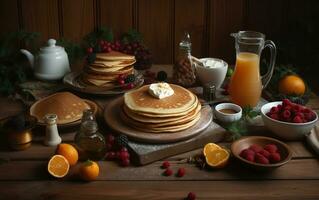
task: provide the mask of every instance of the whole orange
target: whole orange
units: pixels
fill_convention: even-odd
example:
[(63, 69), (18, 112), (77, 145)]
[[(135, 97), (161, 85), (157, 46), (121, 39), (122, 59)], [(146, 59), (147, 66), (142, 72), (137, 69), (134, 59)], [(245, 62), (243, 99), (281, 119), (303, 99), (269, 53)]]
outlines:
[(85, 162), (81, 165), (81, 166), (79, 170), (80, 174), (80, 176), (83, 180), (87, 181), (91, 181), (96, 180), (99, 174), (99, 167), (97, 163), (93, 161), (89, 160)]
[(64, 143), (62, 143), (58, 145), (56, 152), (56, 154), (64, 156), (68, 161), (71, 166), (75, 165), (77, 162), (79, 157), (78, 152), (75, 147), (70, 144)]
[(283, 77), (279, 82), (278, 88), (280, 93), (288, 95), (302, 95), (305, 93), (306, 87), (306, 86), (303, 80), (299, 76), (295, 75), (287, 75)]

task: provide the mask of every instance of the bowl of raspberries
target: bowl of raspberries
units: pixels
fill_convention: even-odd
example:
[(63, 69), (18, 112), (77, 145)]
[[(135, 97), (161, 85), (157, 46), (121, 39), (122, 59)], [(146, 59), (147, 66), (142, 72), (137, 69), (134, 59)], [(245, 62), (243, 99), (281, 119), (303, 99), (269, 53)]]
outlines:
[(317, 113), (306, 107), (298, 104), (293, 103), (287, 99), (285, 99), (282, 101), (270, 102), (261, 107), (261, 115), (265, 126), (269, 129), (275, 134), (283, 139), (288, 140), (298, 140), (303, 138), (305, 134), (309, 133), (316, 123), (318, 119)]
[(274, 169), (283, 165), (289, 161), (292, 156), (292, 152), (289, 146), (282, 142), (276, 139), (268, 137), (258, 136), (247, 136), (249, 137), (244, 137), (232, 143), (231, 150), (234, 156), (241, 162), (258, 170), (263, 170)]

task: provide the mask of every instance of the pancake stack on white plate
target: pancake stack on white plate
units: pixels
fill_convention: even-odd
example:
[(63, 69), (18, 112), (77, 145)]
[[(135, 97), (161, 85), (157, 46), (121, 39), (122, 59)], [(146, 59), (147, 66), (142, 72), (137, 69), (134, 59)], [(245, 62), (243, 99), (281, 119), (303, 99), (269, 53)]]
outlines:
[(130, 126), (143, 132), (156, 133), (163, 133), (165, 132), (170, 133), (184, 130), (196, 124), (200, 118), (201, 105), (194, 94), (181, 86), (170, 84), (171, 87), (174, 91), (174, 95), (160, 99), (153, 97), (148, 91), (150, 85), (146, 85), (136, 90), (125, 93), (123, 108), (121, 114), (122, 119)]
[(100, 87), (104, 87), (113, 88), (118, 85), (117, 80), (119, 75), (124, 74), (126, 75), (134, 73), (133, 65), (136, 61), (134, 56), (125, 54), (116, 51), (112, 51), (108, 53), (97, 53), (95, 61), (92, 63), (87, 65), (82, 75), (82, 79), (86, 84)]

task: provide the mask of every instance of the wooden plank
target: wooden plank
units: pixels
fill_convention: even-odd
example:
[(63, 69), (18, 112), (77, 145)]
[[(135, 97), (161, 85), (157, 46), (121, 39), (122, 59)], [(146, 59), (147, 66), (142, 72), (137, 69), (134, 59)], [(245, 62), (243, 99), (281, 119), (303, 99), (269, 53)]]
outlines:
[(123, 181), (99, 181), (88, 183), (78, 182), (48, 181), (38, 182), (40, 181), (30, 182), (0, 182), (0, 192), (3, 199), (83, 199), (106, 199), (110, 200), (127, 199), (153, 199), (157, 200), (162, 199), (168, 200), (179, 199), (184, 199), (190, 191), (194, 191), (198, 199), (221, 199), (225, 200), (232, 199), (263, 199), (276, 200), (309, 199), (318, 199), (319, 192), (316, 186), (319, 184), (319, 180), (307, 181), (301, 180), (299, 181), (202, 181), (198, 182), (186, 181), (168, 181), (164, 183), (161, 181), (149, 181), (145, 182), (137, 181), (121, 182)]
[(172, 11), (172, 4), (170, 0), (159, 0), (155, 1), (143, 0), (138, 0), (138, 29), (143, 35), (145, 40), (145, 44), (149, 47), (153, 56), (153, 63), (160, 64), (165, 64), (172, 63), (173, 59), (173, 35), (172, 22), (173, 24)]
[(58, 0), (21, 0), (22, 16), (22, 26), (25, 30), (33, 32), (37, 32), (41, 33), (40, 42), (44, 42), (50, 38), (55, 38), (55, 39), (59, 38), (59, 30), (58, 7)]
[[(319, 176), (318, 171), (319, 163), (317, 159), (299, 159), (297, 160), (291, 160), (290, 162), (283, 166), (267, 173), (255, 172), (248, 168), (232, 160), (226, 168), (218, 170), (201, 170), (193, 165), (186, 163), (186, 160), (178, 161), (171, 161), (171, 169), (176, 173), (179, 168), (183, 167), (187, 172), (185, 176), (181, 178), (174, 176), (167, 177), (162, 175), (164, 170), (161, 167), (162, 163), (161, 161), (153, 163), (149, 165), (141, 167), (136, 167), (132, 166), (128, 167), (120, 167), (116, 162), (106, 161), (99, 161), (100, 171), (100, 175), (97, 180), (132, 180), (148, 181), (155, 180), (169, 181), (172, 180), (187, 180), (191, 181), (200, 180), (278, 180), (318, 180)], [(0, 165), (0, 181), (11, 180), (51, 180), (47, 170), (47, 161), (9, 161)], [(72, 168), (66, 180), (76, 180), (76, 176), (79, 164), (78, 166)]]
[(98, 25), (103, 26), (112, 29), (116, 36), (120, 36), (123, 33), (129, 30), (133, 25), (133, 5), (132, 0), (120, 0), (122, 1), (114, 0), (99, 0), (100, 3), (98, 3), (100, 11), (100, 24)]
[(181, 39), (184, 35), (185, 31), (189, 32), (191, 34), (192, 46), (192, 54), (197, 57), (201, 57), (204, 53), (205, 49), (205, 36), (206, 32), (205, 25), (205, 0), (176, 0), (175, 3), (175, 58), (178, 56), (179, 48), (178, 46)]
[(93, 31), (95, 22), (94, 15), (94, 4), (93, 6), (94, 1), (92, 0), (64, 0), (60, 3), (62, 3), (62, 20), (63, 34), (62, 36), (66, 38), (76, 42), (80, 42), (86, 34), (87, 34)]
[(234, 39), (230, 35), (230, 33), (237, 32), (243, 29), (244, 23), (245, 0), (231, 0), (227, 1), (221, 0), (212, 0), (210, 6), (211, 11), (210, 14), (210, 22), (209, 26), (210, 30), (209, 47), (209, 56), (220, 58), (224, 60), (230, 64), (234, 64), (235, 60), (235, 54)]
[(0, 35), (10, 32), (19, 30), (19, 20), (18, 5), (17, 0), (2, 0), (0, 4), (0, 25), (1, 29), (0, 30)]

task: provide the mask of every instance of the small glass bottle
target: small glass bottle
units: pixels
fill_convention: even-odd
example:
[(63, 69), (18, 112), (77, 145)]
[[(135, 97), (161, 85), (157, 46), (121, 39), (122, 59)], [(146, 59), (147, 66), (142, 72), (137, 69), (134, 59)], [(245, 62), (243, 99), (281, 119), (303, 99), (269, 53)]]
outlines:
[(80, 128), (75, 137), (75, 143), (80, 153), (81, 158), (95, 160), (100, 160), (105, 156), (106, 150), (106, 142), (104, 137), (98, 130), (98, 126), (95, 120), (87, 120), (82, 123)]
[(177, 60), (174, 66), (174, 72), (173, 76), (176, 83), (183, 86), (188, 87), (192, 86), (195, 82), (196, 80), (195, 69), (194, 65), (192, 61), (191, 50), (191, 41), (189, 33), (186, 32), (183, 38), (179, 44), (179, 52)]

